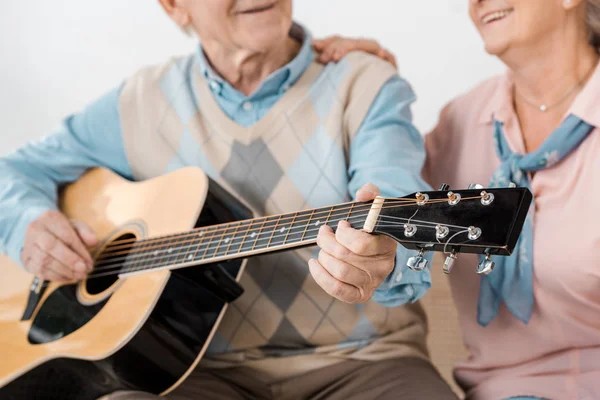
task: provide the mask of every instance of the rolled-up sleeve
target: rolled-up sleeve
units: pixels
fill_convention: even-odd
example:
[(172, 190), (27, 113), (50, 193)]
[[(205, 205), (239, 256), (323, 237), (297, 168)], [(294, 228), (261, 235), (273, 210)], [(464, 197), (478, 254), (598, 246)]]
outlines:
[[(422, 179), (421, 174), (425, 158), (425, 152), (423, 138), (412, 122), (411, 104), (416, 100), (415, 95), (408, 82), (395, 75), (383, 86), (371, 106), (367, 115), (350, 144), (349, 159), (349, 192), (353, 197), (359, 188), (369, 182), (378, 186), (383, 197), (400, 197), (414, 192), (431, 190), (430, 186)], [(417, 253), (399, 245), (396, 255), (396, 264), (393, 271), (374, 293), (374, 301), (386, 306), (396, 306), (415, 301), (422, 297), (432, 284), (429, 269), (418, 272), (406, 267), (407, 259)]]
[(38, 141), (29, 143), (4, 157), (0, 158), (0, 252), (5, 253), (17, 263), (21, 264), (20, 254), (28, 225), (46, 211), (57, 208), (58, 192), (61, 185), (75, 181), (88, 169), (94, 167), (104, 167), (112, 170), (126, 178), (131, 179), (132, 173), (126, 157), (122, 140), (118, 105), (120, 92), (120, 87), (110, 91), (79, 113), (72, 115), (65, 119), (58, 130)]

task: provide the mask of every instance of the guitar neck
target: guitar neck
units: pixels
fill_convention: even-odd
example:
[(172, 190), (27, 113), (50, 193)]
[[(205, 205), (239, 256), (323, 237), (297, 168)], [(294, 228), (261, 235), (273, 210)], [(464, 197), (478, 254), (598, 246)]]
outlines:
[(174, 235), (137, 241), (131, 247), (128, 255), (120, 271), (120, 275), (129, 275), (158, 269), (173, 269), (241, 258), (287, 249), (302, 247), (315, 244), (320, 227), (324, 225), (336, 226), (339, 221), (348, 221), (354, 228), (363, 229), (373, 205), (373, 201), (367, 202), (355, 202), (292, 213), (270, 216), (199, 228), (188, 232)]

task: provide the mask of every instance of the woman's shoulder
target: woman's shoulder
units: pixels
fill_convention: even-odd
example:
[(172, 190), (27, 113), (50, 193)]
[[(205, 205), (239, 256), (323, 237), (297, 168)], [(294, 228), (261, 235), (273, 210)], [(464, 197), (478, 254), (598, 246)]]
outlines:
[(505, 75), (497, 75), (483, 81), (457, 96), (447, 103), (440, 113), (438, 124), (438, 129), (443, 127), (444, 135), (451, 135), (452, 133), (447, 131), (463, 132), (470, 129), (479, 122), (489, 118), (489, 114), (506, 79)]
[(477, 117), (488, 109), (490, 104), (494, 99), (507, 80), (505, 75), (496, 75), (485, 80), (477, 84), (465, 92), (460, 94), (448, 103), (447, 107), (459, 116), (467, 117), (465, 116)]

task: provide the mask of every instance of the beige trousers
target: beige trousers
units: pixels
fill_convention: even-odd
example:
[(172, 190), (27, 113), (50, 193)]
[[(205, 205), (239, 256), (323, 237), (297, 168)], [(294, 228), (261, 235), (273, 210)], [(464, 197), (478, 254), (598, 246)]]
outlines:
[[(165, 397), (169, 400), (210, 399), (220, 400), (267, 399), (294, 400), (298, 399), (325, 400), (415, 399), (456, 400), (456, 396), (430, 363), (419, 358), (407, 358), (379, 361), (360, 361), (348, 360), (273, 384), (266, 384), (261, 374), (247, 367), (224, 369), (196, 369), (182, 385)], [(140, 392), (118, 392), (102, 398), (102, 400), (157, 400), (161, 397)]]

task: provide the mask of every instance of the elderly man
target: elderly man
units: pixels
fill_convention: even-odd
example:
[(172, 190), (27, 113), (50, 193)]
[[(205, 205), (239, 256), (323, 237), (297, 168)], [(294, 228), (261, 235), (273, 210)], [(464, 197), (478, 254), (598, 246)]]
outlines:
[[(94, 233), (81, 224), (72, 224), (56, 210), (56, 186), (76, 179), (88, 168), (101, 165), (133, 180), (148, 179), (188, 165), (200, 166), (209, 176), (247, 203), (258, 216), (338, 203), (349, 199), (370, 200), (380, 191), (387, 196), (398, 196), (427, 187), (419, 176), (424, 157), (421, 137), (411, 123), (410, 105), (415, 99), (409, 86), (388, 63), (362, 53), (350, 54), (339, 63), (323, 66), (315, 60), (308, 31), (292, 22), (292, 0), (159, 0), (168, 14), (181, 28), (194, 30), (202, 41), (196, 53), (139, 71), (80, 113), (67, 118), (61, 130), (0, 160), (0, 238), (9, 255), (31, 272), (50, 280), (82, 279), (93, 265), (85, 246), (95, 245)], [(429, 286), (428, 277), (395, 264), (396, 253), (403, 253), (390, 238), (369, 235), (340, 223), (335, 232), (328, 225), (321, 228), (318, 239), (320, 251), (316, 260), (299, 250), (250, 259), (241, 283), (247, 290), (228, 310), (206, 356), (195, 370), (168, 398), (317, 398), (340, 399), (455, 398), (427, 360), (425, 316), (417, 300)], [(384, 301), (392, 291), (395, 299), (404, 296), (407, 306), (390, 309), (369, 299)], [(114, 393), (110, 398), (153, 398), (148, 393)]]

